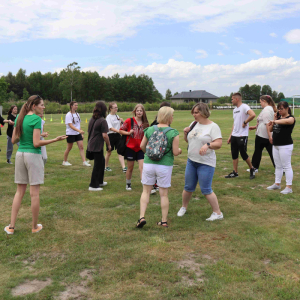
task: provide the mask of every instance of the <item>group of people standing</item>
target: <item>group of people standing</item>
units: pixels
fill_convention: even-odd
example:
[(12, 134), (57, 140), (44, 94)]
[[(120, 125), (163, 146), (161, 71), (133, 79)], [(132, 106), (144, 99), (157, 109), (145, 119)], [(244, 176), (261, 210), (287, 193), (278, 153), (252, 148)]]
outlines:
[[(171, 127), (174, 111), (166, 101), (162, 103), (155, 120), (150, 127), (143, 104), (137, 104), (133, 111), (133, 117), (124, 120), (117, 115), (117, 103), (110, 103), (108, 117), (106, 104), (100, 101), (95, 104), (92, 117), (88, 125), (88, 142), (87, 151), (93, 155), (94, 165), (89, 186), (89, 191), (101, 191), (107, 184), (104, 180), (104, 173), (111, 170), (108, 165), (111, 152), (118, 147), (121, 141), (121, 135), (126, 136), (124, 156), (118, 155), (122, 170), (126, 175), (126, 191), (132, 191), (131, 180), (135, 160), (138, 163), (143, 190), (140, 200), (140, 216), (135, 227), (142, 228), (146, 223), (145, 215), (151, 192), (159, 191), (161, 201), (162, 219), (156, 224), (168, 228), (167, 220), (169, 207), (168, 190), (171, 184), (174, 156), (180, 155), (182, 151), (179, 147), (179, 132)], [(281, 193), (285, 194), (292, 193), (292, 185), (293, 173), (291, 165), (291, 158), (293, 147), (291, 135), (295, 124), (295, 120), (286, 102), (280, 102), (276, 108), (271, 96), (263, 96), (259, 99), (263, 109), (257, 119), (257, 125), (249, 128), (249, 122), (255, 118), (255, 114), (248, 105), (242, 103), (241, 94), (235, 93), (232, 97), (232, 103), (237, 106), (233, 111), (234, 122), (231, 134), (227, 142), (231, 144), (231, 150), (234, 170), (225, 178), (233, 178), (238, 177), (238, 160), (239, 152), (249, 167), (250, 179), (254, 179), (260, 165), (262, 150), (266, 148), (275, 167), (275, 183), (266, 189), (272, 190), (280, 188), (281, 179), (284, 171), (286, 176), (287, 186)], [(14, 127), (11, 139), (11, 144), (20, 143), (16, 156), (15, 171), (15, 183), (17, 183), (17, 191), (14, 197), (10, 224), (4, 228), (7, 234), (14, 234), (16, 218), (28, 183), (30, 187), (32, 214), (32, 232), (36, 233), (42, 229), (42, 225), (38, 223), (40, 184), (44, 184), (44, 163), (41, 148), (51, 143), (67, 139), (67, 148), (64, 154), (63, 166), (71, 166), (67, 159), (74, 142), (78, 145), (84, 166), (92, 166), (85, 158), (83, 143), (83, 131), (80, 126), (81, 120), (77, 112), (78, 104), (74, 101), (70, 103), (70, 111), (66, 116), (66, 135), (50, 140), (42, 140), (42, 136), (47, 137), (48, 133), (43, 133), (41, 117), (45, 108), (43, 100), (40, 96), (36, 95), (30, 97), (21, 110), (15, 120), (0, 120), (9, 124)], [(216, 164), (216, 156), (215, 151), (222, 147), (222, 135), (219, 126), (210, 120), (210, 112), (207, 105), (203, 103), (196, 103), (191, 110), (194, 120), (190, 125), (184, 129), (184, 139), (188, 144), (188, 156), (185, 174), (185, 181), (182, 197), (182, 205), (177, 214), (180, 218), (186, 213), (188, 205), (196, 188), (198, 181), (202, 193), (208, 201), (212, 208), (212, 214), (206, 221), (222, 220), (224, 216), (219, 207), (218, 199), (212, 188), (212, 182)], [(247, 152), (248, 131), (256, 129), (255, 151), (251, 162)], [(153, 151), (164, 153), (158, 158), (154, 158)], [(104, 141), (106, 145), (107, 155), (104, 157)], [(127, 159), (127, 169), (123, 160)]]

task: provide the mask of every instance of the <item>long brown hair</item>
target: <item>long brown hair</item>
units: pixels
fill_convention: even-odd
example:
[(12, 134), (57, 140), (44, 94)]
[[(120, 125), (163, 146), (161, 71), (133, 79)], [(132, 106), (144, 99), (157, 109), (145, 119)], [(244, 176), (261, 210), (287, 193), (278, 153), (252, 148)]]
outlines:
[(8, 113), (8, 117), (11, 113), (12, 114), (13, 109), (18, 106), (14, 105), (12, 105), (9, 110)]
[(260, 100), (266, 101), (270, 107), (271, 105), (273, 109), (276, 114), (277, 110), (277, 109), (274, 101), (271, 96), (267, 95), (264, 95), (260, 97)]
[[(72, 112), (72, 108), (75, 103), (78, 103), (75, 101), (71, 101), (70, 104), (70, 111), (72, 115), (72, 121), (74, 125), (75, 123), (75, 122)], [(81, 121), (79, 114), (75, 111), (76, 114), (79, 120), (80, 123)]]
[(143, 110), (142, 120), (143, 128), (145, 128), (149, 127), (149, 124), (146, 113), (144, 106), (141, 104), (137, 104), (134, 109), (132, 113), (133, 113), (134, 116), (136, 116), (136, 111), (139, 107), (140, 108)]
[(98, 101), (95, 105), (95, 107), (93, 111), (93, 119), (98, 119), (102, 116), (104, 119), (106, 116), (107, 108), (104, 102), (102, 101)]
[(22, 107), (18, 116), (16, 128), (16, 137), (20, 137), (22, 135), (23, 129), (23, 122), (24, 118), (32, 109), (33, 105), (39, 105), (40, 103), (43, 99), (38, 95), (33, 95), (29, 97), (27, 101)]

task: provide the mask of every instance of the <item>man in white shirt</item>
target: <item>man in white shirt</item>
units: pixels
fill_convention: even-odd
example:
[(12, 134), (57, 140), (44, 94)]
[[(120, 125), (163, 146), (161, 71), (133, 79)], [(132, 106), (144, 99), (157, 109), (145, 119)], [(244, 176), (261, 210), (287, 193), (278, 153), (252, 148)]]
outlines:
[(248, 165), (250, 169), (250, 179), (255, 179), (255, 170), (252, 165), (251, 161), (247, 153), (247, 146), (249, 127), (249, 122), (255, 118), (255, 114), (248, 105), (242, 103), (242, 97), (240, 93), (234, 93), (232, 96), (232, 104), (237, 107), (233, 110), (233, 117), (234, 121), (232, 131), (227, 143), (231, 143), (231, 150), (233, 162), (233, 171), (224, 178), (231, 178), (238, 177), (238, 158), (240, 152), (242, 158)]

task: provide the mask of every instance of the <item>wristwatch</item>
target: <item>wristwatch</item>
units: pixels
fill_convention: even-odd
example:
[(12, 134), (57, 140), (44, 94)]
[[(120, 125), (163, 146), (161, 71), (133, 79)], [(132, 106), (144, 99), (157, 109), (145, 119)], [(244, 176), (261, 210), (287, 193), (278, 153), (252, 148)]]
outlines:
[(207, 143), (208, 148), (210, 148), (210, 143)]
[(244, 124), (247, 125), (247, 124), (244, 120)]

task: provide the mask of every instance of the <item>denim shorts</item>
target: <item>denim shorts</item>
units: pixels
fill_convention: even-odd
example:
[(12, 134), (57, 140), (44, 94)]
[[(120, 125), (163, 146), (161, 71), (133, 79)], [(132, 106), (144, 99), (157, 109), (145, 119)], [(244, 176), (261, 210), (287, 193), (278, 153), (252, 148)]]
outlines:
[(196, 188), (197, 184), (198, 180), (199, 182), (200, 188), (203, 195), (208, 195), (212, 193), (213, 191), (211, 187), (215, 168), (211, 166), (195, 162), (189, 159), (188, 158), (187, 162), (185, 174), (185, 183), (184, 190), (188, 192), (194, 192)]

